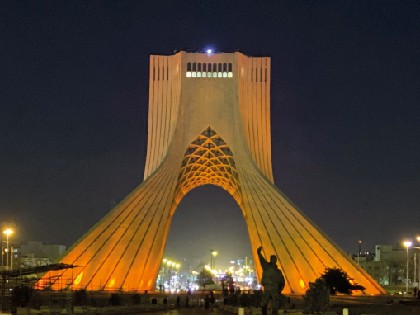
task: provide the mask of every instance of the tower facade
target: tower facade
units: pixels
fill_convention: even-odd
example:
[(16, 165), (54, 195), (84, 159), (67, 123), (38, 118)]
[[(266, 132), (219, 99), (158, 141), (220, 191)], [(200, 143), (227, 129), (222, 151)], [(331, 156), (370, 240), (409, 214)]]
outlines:
[(276, 188), (273, 181), (271, 155), (270, 106), (270, 57), (249, 57), (239, 52), (214, 54), (180, 52), (170, 56), (151, 55), (150, 60), (148, 133), (147, 156), (143, 182), (78, 241), (60, 262), (77, 266), (72, 270), (48, 272), (37, 284), (59, 290), (69, 286), (74, 289), (135, 291), (140, 290), (153, 290), (162, 258), (171, 221), (179, 203), (186, 194), (194, 188), (206, 184), (216, 185), (226, 190), (235, 199), (242, 211), (247, 227), (259, 279), (262, 274), (255, 250), (262, 245), (266, 256), (276, 255), (286, 281), (285, 293), (303, 293), (309, 288), (309, 283), (319, 277), (327, 267), (342, 267), (355, 282), (364, 286), (368, 294), (386, 293), (375, 281), (321, 231)]

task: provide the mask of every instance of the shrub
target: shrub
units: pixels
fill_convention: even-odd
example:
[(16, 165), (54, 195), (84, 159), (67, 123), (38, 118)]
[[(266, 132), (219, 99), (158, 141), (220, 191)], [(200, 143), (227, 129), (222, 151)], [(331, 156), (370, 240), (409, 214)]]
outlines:
[(305, 313), (315, 313), (324, 312), (328, 310), (330, 305), (330, 298), (329, 289), (325, 282), (325, 280), (321, 278), (317, 278), (314, 283), (310, 282), (309, 284), (309, 288), (306, 292), (304, 296), (303, 296), (305, 304)]
[(121, 304), (121, 298), (119, 294), (117, 293), (112, 293), (109, 299), (109, 302), (111, 306), (120, 306)]
[(75, 290), (73, 294), (73, 305), (78, 306), (86, 305), (88, 301), (87, 296), (87, 291), (85, 290)]
[(12, 293), (11, 300), (12, 306), (19, 307), (25, 307), (29, 306), (32, 296), (34, 290), (30, 287), (28, 287), (24, 285), (20, 285), (13, 288)]
[(139, 305), (141, 302), (141, 295), (137, 293), (131, 296), (132, 304), (135, 305)]

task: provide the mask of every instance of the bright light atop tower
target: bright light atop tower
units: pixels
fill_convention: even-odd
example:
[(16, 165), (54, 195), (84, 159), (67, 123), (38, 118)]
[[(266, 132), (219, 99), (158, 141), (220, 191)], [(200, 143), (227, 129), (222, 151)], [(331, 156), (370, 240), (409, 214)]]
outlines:
[(207, 49), (206, 51), (208, 55), (211, 55), (213, 52), (213, 50), (211, 49)]

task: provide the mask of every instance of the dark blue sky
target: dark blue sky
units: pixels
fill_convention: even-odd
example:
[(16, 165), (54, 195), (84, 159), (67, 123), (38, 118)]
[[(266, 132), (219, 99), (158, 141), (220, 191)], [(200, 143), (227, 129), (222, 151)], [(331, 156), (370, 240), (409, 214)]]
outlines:
[[(39, 240), (48, 243), (72, 244), (120, 200), (142, 181), (147, 140), (148, 54), (172, 54), (175, 49), (201, 50), (210, 45), (219, 51), (230, 52), (238, 50), (252, 56), (270, 56), (272, 60), (271, 94), (273, 163), (276, 185), (317, 225), (348, 252), (357, 250), (357, 240), (362, 239), (364, 249), (372, 250), (375, 244), (391, 244), (420, 232), (420, 64), (419, 59), (420, 5), (417, 1), (94, 1), (3, 1), (0, 10), (0, 222), (14, 221), (19, 229), (16, 236), (21, 240)], [(220, 259), (249, 254), (249, 242), (239, 208), (223, 190), (211, 187), (201, 187), (187, 196), (176, 213), (168, 243), (168, 253), (182, 256), (207, 257), (211, 248), (221, 251)]]

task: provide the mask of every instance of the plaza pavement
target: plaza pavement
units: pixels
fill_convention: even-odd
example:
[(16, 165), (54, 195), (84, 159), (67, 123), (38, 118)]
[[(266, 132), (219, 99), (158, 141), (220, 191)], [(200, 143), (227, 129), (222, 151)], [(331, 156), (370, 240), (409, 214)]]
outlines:
[[(87, 308), (75, 307), (73, 311), (63, 309), (57, 310), (41, 308), (40, 310), (24, 309), (18, 310), (17, 315), (42, 315), (47, 314), (51, 315), (72, 314), (97, 315), (149, 315), (153, 314), (158, 315), (197, 315), (201, 314), (216, 315), (243, 314), (242, 315), (261, 315), (261, 308), (249, 307), (240, 308), (229, 305), (222, 305), (222, 300), (217, 300), (217, 306), (211, 309), (205, 310), (201, 299), (191, 299), (192, 304), (188, 309), (181, 303), (180, 307), (176, 309), (173, 299), (169, 299), (167, 305), (159, 304), (146, 304), (135, 306), (128, 306), (97, 308)], [(420, 315), (420, 301), (413, 298), (396, 295), (385, 295), (383, 296), (332, 296), (330, 301), (331, 307), (329, 312), (323, 313), (325, 315), (342, 315), (344, 307), (349, 310), (349, 315)], [(280, 310), (278, 314), (303, 315), (303, 301), (302, 296), (290, 296), (290, 303), (286, 311)], [(0, 313), (0, 315), (10, 315), (11, 313)]]
[[(420, 315), (420, 301), (410, 297), (403, 297), (396, 295), (392, 296), (335, 296), (331, 297), (331, 307), (329, 312), (323, 313), (325, 315), (343, 315), (343, 308), (348, 308), (348, 315)], [(197, 315), (201, 314), (216, 315), (240, 314), (247, 315), (261, 315), (261, 308), (244, 308), (240, 312), (238, 307), (218, 305), (215, 309), (205, 310), (203, 306), (190, 308), (183, 308), (161, 311), (154, 311), (153, 314), (160, 315)], [(300, 296), (291, 297), (291, 304), (288, 310), (280, 310), (278, 314), (303, 315), (303, 301)], [(150, 315), (150, 312), (137, 314), (140, 315)]]

